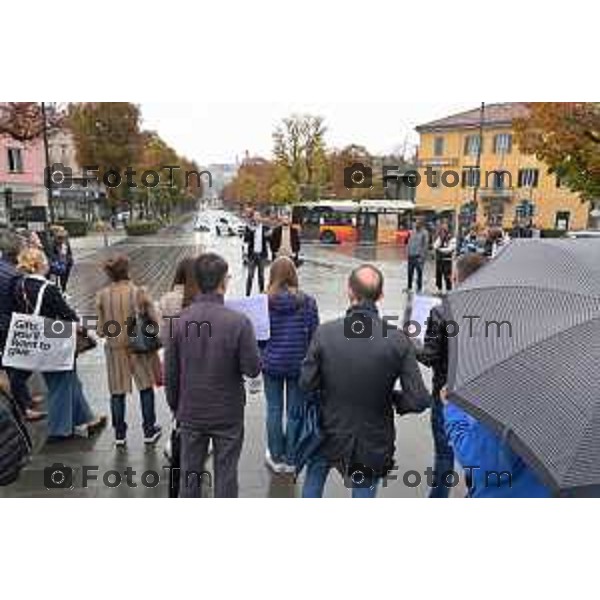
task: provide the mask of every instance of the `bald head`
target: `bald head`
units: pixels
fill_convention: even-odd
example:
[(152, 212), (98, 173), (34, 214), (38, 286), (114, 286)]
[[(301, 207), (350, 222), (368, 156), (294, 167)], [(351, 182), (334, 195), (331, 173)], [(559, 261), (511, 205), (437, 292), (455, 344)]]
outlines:
[(350, 301), (354, 304), (365, 303), (374, 303), (380, 300), (383, 294), (383, 275), (381, 271), (373, 265), (365, 264), (353, 270), (350, 275), (348, 283)]

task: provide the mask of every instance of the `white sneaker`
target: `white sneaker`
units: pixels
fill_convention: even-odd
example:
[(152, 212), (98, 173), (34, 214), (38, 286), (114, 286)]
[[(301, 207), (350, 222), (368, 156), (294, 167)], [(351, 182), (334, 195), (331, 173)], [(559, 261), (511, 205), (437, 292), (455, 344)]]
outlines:
[(296, 467), (293, 465), (288, 464), (284, 464), (284, 473), (293, 475), (294, 474), (296, 473)]
[(73, 431), (73, 435), (76, 437), (83, 438), (89, 438), (89, 430), (87, 424), (82, 424), (84, 425), (79, 425), (74, 427)]
[(126, 439), (124, 438), (118, 438), (120, 439), (115, 439), (115, 447), (125, 447), (126, 445)]
[(283, 463), (278, 463), (273, 460), (268, 450), (265, 457), (265, 462), (268, 468), (272, 471), (277, 474), (281, 474), (285, 472), (286, 465)]

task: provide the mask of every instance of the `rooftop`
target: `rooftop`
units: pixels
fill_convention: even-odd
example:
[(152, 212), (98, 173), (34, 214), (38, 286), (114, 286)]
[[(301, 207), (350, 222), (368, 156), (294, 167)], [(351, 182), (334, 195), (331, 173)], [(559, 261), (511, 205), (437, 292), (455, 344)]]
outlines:
[[(423, 132), (440, 130), (459, 129), (480, 127), (481, 113), (480, 107), (475, 109), (463, 112), (417, 126), (416, 131)], [(484, 126), (511, 125), (514, 119), (521, 117), (526, 116), (527, 110), (525, 103), (521, 102), (512, 102), (508, 103), (499, 103), (486, 105), (484, 113)]]

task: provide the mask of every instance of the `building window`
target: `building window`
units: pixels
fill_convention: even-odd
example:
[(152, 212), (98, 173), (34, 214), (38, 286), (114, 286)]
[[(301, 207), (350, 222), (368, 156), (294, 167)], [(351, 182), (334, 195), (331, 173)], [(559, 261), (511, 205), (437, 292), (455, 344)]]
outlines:
[(437, 158), (444, 155), (444, 141), (445, 141), (443, 137), (436, 137), (434, 141), (434, 154)]
[(22, 155), (21, 149), (13, 148), (8, 148), (8, 168), (9, 172), (18, 173), (23, 172), (23, 168)]
[(494, 139), (494, 150), (495, 154), (510, 154), (512, 150), (512, 134), (497, 134)]
[(462, 187), (468, 187), (472, 188), (480, 186), (481, 178), (481, 171), (478, 169), (472, 168), (474, 169), (464, 169), (462, 173)]
[(539, 169), (519, 169), (518, 184), (519, 187), (526, 187), (537, 188), (539, 181)]
[(479, 155), (481, 144), (481, 137), (478, 135), (470, 135), (465, 138), (464, 155), (475, 156)]
[(556, 212), (555, 224), (555, 228), (558, 230), (566, 231), (569, 229), (570, 217), (570, 212), (566, 211)]
[(562, 189), (567, 188), (568, 184), (566, 180), (559, 175), (557, 175), (556, 178), (556, 187)]

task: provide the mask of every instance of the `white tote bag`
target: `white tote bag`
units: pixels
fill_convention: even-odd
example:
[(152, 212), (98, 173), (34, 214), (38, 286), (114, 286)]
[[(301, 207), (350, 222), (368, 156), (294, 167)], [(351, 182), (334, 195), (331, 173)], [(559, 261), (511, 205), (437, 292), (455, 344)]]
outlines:
[(12, 313), (5, 349), (2, 358), (3, 366), (29, 371), (47, 372), (68, 371), (73, 370), (76, 346), (76, 336), (74, 323), (57, 321), (39, 315), (45, 291), (50, 282), (45, 282), (40, 288), (33, 314)]

